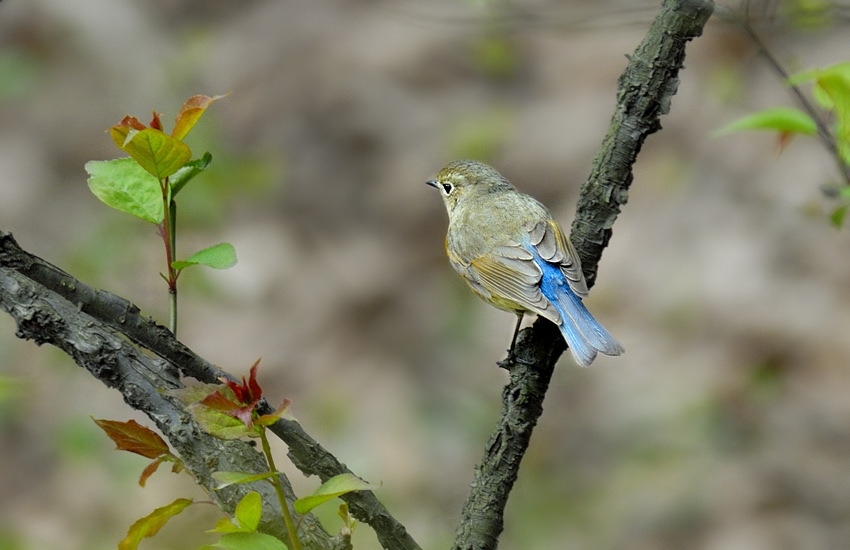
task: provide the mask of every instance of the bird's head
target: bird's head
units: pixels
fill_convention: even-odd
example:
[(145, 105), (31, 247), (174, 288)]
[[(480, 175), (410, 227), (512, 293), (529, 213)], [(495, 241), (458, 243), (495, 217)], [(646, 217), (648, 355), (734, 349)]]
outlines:
[(435, 179), (425, 182), (439, 190), (450, 215), (460, 203), (490, 194), (502, 192), (514, 189), (508, 180), (493, 168), (480, 162), (469, 160), (460, 160), (449, 163), (442, 168)]

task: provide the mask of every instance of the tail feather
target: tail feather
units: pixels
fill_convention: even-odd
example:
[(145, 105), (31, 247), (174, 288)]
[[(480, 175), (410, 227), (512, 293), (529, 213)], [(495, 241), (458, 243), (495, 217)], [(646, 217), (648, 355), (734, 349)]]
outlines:
[[(567, 287), (562, 287), (557, 296), (556, 307), (562, 315), (561, 329), (566, 338), (567, 332), (575, 332), (579, 333), (585, 344), (596, 351), (612, 356), (621, 355), (624, 351), (623, 347), (590, 313), (584, 305), (579, 297)], [(566, 325), (570, 325), (571, 329), (566, 329)]]
[(559, 327), (576, 362), (583, 367), (588, 367), (596, 357), (597, 351), (577, 329), (577, 327), (569, 320), (567, 319), (562, 321)]
[(560, 272), (552, 264), (547, 264), (543, 271), (543, 276), (541, 282), (541, 290), (544, 296), (555, 306), (561, 317), (560, 329), (577, 363), (585, 367), (589, 366), (599, 352), (608, 355), (621, 355), (624, 351), (622, 345), (592, 316), (582, 302), (581, 298), (572, 291)]

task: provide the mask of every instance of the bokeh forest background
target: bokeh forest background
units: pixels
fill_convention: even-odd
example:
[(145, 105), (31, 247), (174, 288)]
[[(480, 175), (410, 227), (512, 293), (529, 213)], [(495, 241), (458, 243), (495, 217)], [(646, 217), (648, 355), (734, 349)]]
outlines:
[[(233, 93), (212, 106), (187, 140), (195, 153), (212, 151), (213, 166), (181, 194), (179, 249), (185, 254), (222, 240), (234, 243), (240, 263), (228, 272), (197, 269), (181, 278), (180, 338), (199, 354), (240, 376), (261, 356), (260, 380), (273, 403), (289, 397), (303, 426), (363, 478), (383, 484), (377, 494), (427, 549), (448, 547), (475, 463), (495, 421), (506, 374), (494, 365), (508, 346), (514, 318), (477, 300), (449, 267), (443, 248), (446, 216), (439, 196), (424, 184), (448, 160), (469, 156), (492, 163), (520, 188), (544, 201), (568, 228), (579, 191), (614, 109), (617, 78), (658, 10), (656, 1), (440, 1), (8, 0), (0, 3), (0, 228), (12, 231), (21, 245), (91, 284), (121, 294), (164, 323), (168, 315), (160, 243), (152, 226), (100, 204), (86, 188), (85, 161), (121, 157), (105, 130), (129, 113), (149, 121), (151, 109), (162, 113), (168, 130), (179, 105), (191, 95)], [(793, 104), (791, 96), (730, 17), (740, 4), (719, 5), (702, 38), (692, 43), (672, 110), (638, 158), (631, 195), (603, 257), (588, 308), (624, 343), (628, 354), (581, 369), (563, 355), (509, 506), (501, 547), (507, 550), (608, 549), (835, 549), (850, 545), (850, 236), (828, 222), (835, 203), (821, 188), (837, 181), (834, 163), (816, 139), (795, 139), (779, 156), (776, 136), (753, 132), (712, 139), (712, 130), (756, 109)], [(146, 421), (56, 350), (15, 339), (12, 320), (0, 315), (0, 549), (96, 550), (114, 548), (134, 520), (179, 496), (205, 497), (188, 477), (158, 472), (143, 490), (135, 483), (146, 459), (116, 451), (89, 417)], [(756, 27), (790, 72), (848, 60), (847, 6), (790, 0), (752, 3)], [(221, 516), (215, 506), (195, 506), (176, 518), (142, 548), (188, 549), (216, 540), (206, 530)], [(354, 537), (356, 549), (378, 548), (370, 528), (361, 525)], [(304, 494), (318, 485), (289, 468), (297, 490)], [(323, 513), (331, 530), (338, 529), (332, 505)]]

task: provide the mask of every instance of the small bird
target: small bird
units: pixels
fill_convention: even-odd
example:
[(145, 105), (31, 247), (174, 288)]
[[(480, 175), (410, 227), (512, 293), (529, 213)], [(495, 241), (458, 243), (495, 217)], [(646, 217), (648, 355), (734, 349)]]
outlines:
[(614, 356), (622, 354), (625, 350), (592, 316), (581, 301), (589, 293), (576, 251), (547, 208), (534, 198), (521, 193), (503, 176), (490, 166), (472, 160), (460, 160), (449, 163), (442, 168), (435, 179), (425, 182), (440, 191), (449, 216), (446, 246), (450, 263), (477, 295), (497, 308), (515, 312), (518, 317), (509, 352), (513, 356), (514, 345), (524, 314), (530, 312), (550, 320), (559, 327), (576, 362), (583, 367), (589, 366), (599, 352)]

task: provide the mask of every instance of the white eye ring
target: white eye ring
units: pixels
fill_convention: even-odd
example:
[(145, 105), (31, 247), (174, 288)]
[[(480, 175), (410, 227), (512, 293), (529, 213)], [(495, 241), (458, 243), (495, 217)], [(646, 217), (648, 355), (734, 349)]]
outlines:
[(453, 185), (449, 183), (441, 183), (441, 188), (444, 194), (447, 196), (454, 190)]

